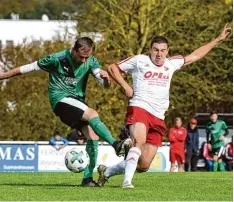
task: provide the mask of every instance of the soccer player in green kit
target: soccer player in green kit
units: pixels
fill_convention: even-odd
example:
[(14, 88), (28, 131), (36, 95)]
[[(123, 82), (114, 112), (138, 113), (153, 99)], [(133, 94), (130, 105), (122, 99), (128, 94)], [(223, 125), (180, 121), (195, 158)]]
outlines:
[(225, 168), (222, 161), (222, 155), (224, 148), (224, 143), (225, 145), (224, 139), (229, 133), (228, 128), (225, 122), (221, 120), (218, 120), (218, 116), (216, 111), (215, 110), (210, 113), (210, 121), (206, 126), (207, 139), (207, 143), (211, 143), (213, 159), (214, 162), (213, 167), (213, 171), (217, 171), (219, 166), (219, 170), (221, 171), (225, 171)]
[(91, 73), (104, 87), (110, 87), (110, 80), (107, 72), (100, 69), (100, 65), (96, 58), (92, 55), (95, 45), (91, 38), (86, 37), (82, 37), (77, 39), (72, 49), (64, 50), (60, 52), (51, 54), (30, 64), (18, 67), (7, 72), (0, 72), (0, 80), (9, 78), (37, 70), (43, 70), (49, 72), (49, 99), (53, 112), (60, 118), (62, 122), (74, 129), (77, 129), (83, 133), (88, 140), (86, 146), (86, 150), (90, 158), (90, 164), (84, 172), (84, 177), (81, 186), (88, 186), (92, 187), (97, 185), (92, 177), (97, 158), (98, 150), (98, 136), (113, 146), (118, 156), (124, 155), (127, 151), (131, 143), (131, 139), (126, 139), (122, 141), (118, 141), (112, 137), (110, 132), (105, 125), (99, 118), (98, 113), (93, 109), (88, 107), (85, 102), (85, 90), (88, 77)]

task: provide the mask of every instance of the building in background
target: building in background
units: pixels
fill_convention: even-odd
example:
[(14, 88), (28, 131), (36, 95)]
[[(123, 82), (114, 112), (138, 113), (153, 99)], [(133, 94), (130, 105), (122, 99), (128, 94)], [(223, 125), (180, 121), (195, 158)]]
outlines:
[(48, 41), (54, 40), (59, 38), (63, 40), (68, 40), (72, 43), (76, 39), (77, 35), (77, 21), (71, 20), (50, 20), (46, 15), (42, 15), (42, 20), (22, 20), (18, 18), (14, 18), (10, 20), (4, 19), (0, 19), (0, 25), (1, 29), (0, 36), (0, 42), (2, 46), (8, 46), (22, 44), (20, 43), (35, 41), (35, 42)]

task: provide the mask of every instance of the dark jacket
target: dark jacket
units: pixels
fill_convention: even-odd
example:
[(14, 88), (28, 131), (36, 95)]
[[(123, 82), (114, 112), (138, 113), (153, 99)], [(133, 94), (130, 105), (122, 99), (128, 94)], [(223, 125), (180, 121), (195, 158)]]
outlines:
[(199, 132), (197, 127), (194, 127), (196, 128), (192, 130), (190, 127), (189, 123), (187, 127), (187, 133), (188, 131), (187, 137), (185, 143), (185, 147), (187, 151), (188, 152), (192, 152), (193, 154), (197, 154), (199, 150)]

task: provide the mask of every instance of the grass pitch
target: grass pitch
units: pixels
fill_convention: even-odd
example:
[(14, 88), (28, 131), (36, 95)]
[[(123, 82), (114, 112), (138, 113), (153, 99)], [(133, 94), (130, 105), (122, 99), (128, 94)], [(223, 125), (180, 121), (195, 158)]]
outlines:
[(195, 173), (151, 173), (135, 174), (133, 184), (135, 185), (135, 189), (127, 190), (121, 188), (123, 176), (115, 176), (111, 178), (104, 188), (87, 188), (79, 187), (82, 178), (82, 174), (66, 173), (0, 173), (0, 201), (63, 201), (134, 201), (232, 201), (233, 197), (233, 176), (231, 172), (219, 172), (215, 173), (197, 172)]

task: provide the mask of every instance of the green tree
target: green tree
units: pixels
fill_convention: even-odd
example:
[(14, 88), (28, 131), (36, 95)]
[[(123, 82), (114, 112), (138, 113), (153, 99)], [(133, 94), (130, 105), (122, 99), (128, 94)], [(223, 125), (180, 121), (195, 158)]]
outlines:
[[(97, 45), (95, 54), (105, 69), (110, 64), (135, 54), (147, 54), (150, 41), (155, 35), (162, 35), (170, 40), (170, 55), (187, 55), (203, 44), (208, 42), (217, 36), (226, 22), (232, 25), (232, 0), (219, 0), (209, 1), (199, 0), (195, 1), (187, 0), (154, 0), (148, 1), (144, 0), (126, 1), (121, 0), (99, 1), (86, 0), (78, 17), (78, 32), (101, 32), (105, 40)], [(175, 116), (181, 116), (185, 121), (196, 112), (206, 112), (213, 108), (217, 108), (222, 112), (232, 112), (232, 41), (232, 35), (228, 40), (217, 47), (202, 60), (192, 65), (186, 66), (183, 71), (179, 71), (174, 75), (171, 87), (170, 107), (166, 115), (166, 122), (169, 127)], [(47, 96), (48, 75), (44, 72), (36, 72), (16, 78), (12, 78), (6, 82), (1, 82), (0, 106), (0, 140), (46, 140), (53, 134), (56, 128), (62, 134), (66, 135), (69, 129), (52, 113)], [(104, 123), (106, 123), (115, 136), (119, 133), (119, 129), (124, 123), (127, 101), (121, 88), (113, 83), (109, 90), (105, 90), (90, 76), (87, 88), (87, 96), (86, 100), (90, 107), (97, 109)], [(40, 46), (31, 43), (3, 50), (1, 61), (6, 69), (32, 62), (50, 53), (70, 47), (70, 44), (59, 41), (54, 42), (48, 42)], [(125, 78), (131, 82), (130, 77)]]

